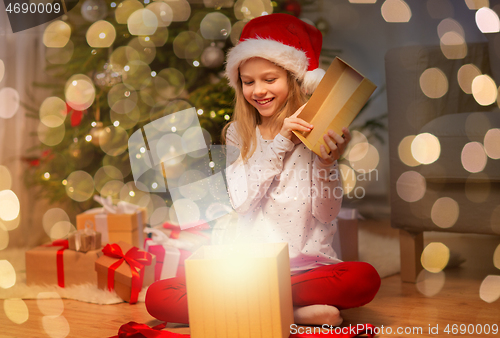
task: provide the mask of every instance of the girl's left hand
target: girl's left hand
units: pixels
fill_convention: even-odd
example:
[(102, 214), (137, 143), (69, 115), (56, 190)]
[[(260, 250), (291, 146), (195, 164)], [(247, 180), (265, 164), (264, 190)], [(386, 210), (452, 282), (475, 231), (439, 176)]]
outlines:
[(325, 165), (331, 165), (342, 156), (346, 148), (352, 137), (348, 129), (344, 127), (342, 129), (343, 135), (342, 137), (337, 134), (332, 130), (329, 130), (328, 133), (323, 136), (325, 142), (330, 149), (330, 154), (327, 153), (324, 144), (320, 148), (321, 156), (318, 157), (321, 163)]

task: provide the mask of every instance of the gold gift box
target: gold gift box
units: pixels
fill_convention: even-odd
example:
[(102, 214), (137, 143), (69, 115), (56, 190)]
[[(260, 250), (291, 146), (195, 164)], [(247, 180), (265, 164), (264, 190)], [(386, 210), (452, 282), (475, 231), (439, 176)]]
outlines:
[(316, 154), (321, 155), (320, 146), (324, 145), (328, 154), (330, 150), (324, 141), (323, 137), (330, 129), (339, 135), (343, 134), (342, 127), (348, 127), (366, 103), (376, 87), (371, 81), (367, 79), (344, 61), (337, 57), (333, 61), (328, 70), (306, 105), (298, 117), (313, 125), (313, 129), (309, 132), (292, 131), (306, 146)]
[(233, 246), (203, 246), (185, 261), (190, 330), (192, 338), (233, 337), (260, 337), (279, 338), (290, 337), (290, 326), (293, 322), (293, 312), (289, 256), (287, 243), (275, 244), (248, 244)]

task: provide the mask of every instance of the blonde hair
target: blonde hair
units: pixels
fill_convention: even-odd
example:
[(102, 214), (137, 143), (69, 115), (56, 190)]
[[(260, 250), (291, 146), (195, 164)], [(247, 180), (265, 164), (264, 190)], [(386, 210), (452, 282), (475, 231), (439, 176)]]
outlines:
[[(235, 106), (231, 121), (223, 128), (222, 135), (222, 143), (226, 144), (226, 136), (227, 130), (232, 123), (237, 122), (235, 127), (240, 139), (240, 152), (243, 160), (245, 164), (255, 151), (257, 142), (256, 133), (256, 127), (261, 124), (261, 120), (260, 115), (256, 108), (249, 103), (245, 98), (243, 94), (241, 77), (239, 78), (237, 86), (235, 90)], [(273, 125), (272, 133), (276, 134), (280, 131), (285, 119), (290, 116), (307, 101), (307, 97), (303, 92), (297, 79), (287, 70), (288, 93), (287, 98), (283, 104), (271, 118), (271, 125)]]

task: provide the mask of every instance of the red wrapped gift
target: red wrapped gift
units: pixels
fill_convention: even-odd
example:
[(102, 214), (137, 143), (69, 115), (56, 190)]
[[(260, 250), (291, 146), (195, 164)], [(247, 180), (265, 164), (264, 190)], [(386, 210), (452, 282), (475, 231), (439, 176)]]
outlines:
[(192, 253), (191, 251), (180, 249), (167, 245), (157, 244), (152, 238), (147, 238), (144, 243), (144, 247), (146, 251), (156, 255), (155, 276), (155, 281), (172, 278), (184, 272), (184, 262)]
[(132, 304), (137, 302), (139, 292), (143, 287), (151, 285), (154, 281), (154, 270), (156, 263), (156, 257), (125, 242), (119, 242), (112, 244), (107, 244), (102, 250), (104, 255), (98, 259), (95, 264), (95, 269), (97, 272), (98, 288), (105, 290), (115, 290), (118, 296), (124, 300)]

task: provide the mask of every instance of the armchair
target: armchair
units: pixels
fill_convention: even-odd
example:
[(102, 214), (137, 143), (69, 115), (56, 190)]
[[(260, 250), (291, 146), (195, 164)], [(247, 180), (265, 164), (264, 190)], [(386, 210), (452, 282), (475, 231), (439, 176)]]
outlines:
[[(422, 268), (420, 260), (423, 249), (423, 231), (432, 231), (483, 234), (500, 234), (500, 160), (483, 155), (478, 143), (464, 150), (465, 145), (473, 141), (483, 144), (485, 135), (488, 130), (500, 128), (500, 110), (496, 102), (487, 106), (480, 106), (471, 94), (466, 94), (459, 84), (457, 76), (459, 69), (466, 64), (473, 64), (484, 74), (497, 74), (496, 89), (500, 83), (500, 75), (496, 67), (500, 67), (500, 56), (494, 53), (493, 49), (487, 42), (468, 44), (466, 58), (450, 60), (444, 56), (439, 46), (413, 46), (396, 48), (388, 51), (385, 58), (388, 108), (389, 136), (391, 226), (400, 230), (401, 276), (403, 281), (414, 282)], [(424, 94), (420, 84), (421, 73), (430, 68), (438, 68), (447, 79), (447, 89), (445, 94), (438, 98), (430, 98)], [(419, 164), (410, 152), (412, 137), (424, 133), (434, 135), (439, 142), (423, 143), (419, 151), (426, 155), (439, 154), (437, 160), (428, 164)], [(481, 171), (475, 172), (480, 163), (486, 157), (486, 166)], [(439, 83), (430, 81), (431, 90), (438, 89)], [(500, 142), (495, 146), (500, 147)]]

